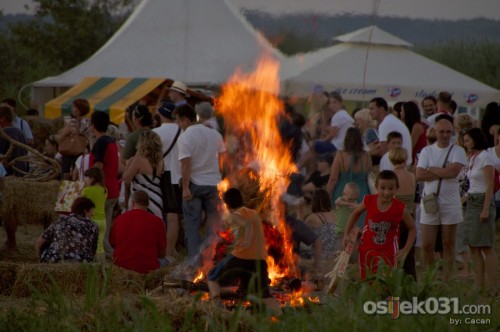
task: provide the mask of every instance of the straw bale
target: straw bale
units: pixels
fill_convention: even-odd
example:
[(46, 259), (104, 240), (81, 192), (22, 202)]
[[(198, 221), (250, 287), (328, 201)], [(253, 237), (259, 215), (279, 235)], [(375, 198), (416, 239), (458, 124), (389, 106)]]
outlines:
[(124, 269), (114, 265), (106, 265), (106, 272), (108, 280), (107, 283), (107, 290), (109, 294), (117, 294), (128, 293), (139, 294), (144, 293), (145, 283), (145, 275), (132, 271)]
[(59, 288), (62, 294), (68, 294), (81, 295), (85, 293), (86, 279), (88, 269), (86, 264), (68, 263), (62, 263), (58, 264), (27, 264), (20, 267), (17, 274), (12, 293), (13, 297), (28, 297), (32, 295), (33, 291), (32, 287), (42, 294), (52, 293), (55, 287), (51, 280), (51, 276)]
[(27, 181), (17, 177), (6, 177), (4, 180), (4, 188), (2, 191), (2, 204), (0, 210), (2, 216), (10, 216), (19, 218), (17, 224), (39, 224), (45, 222), (48, 217), (52, 221), (57, 219), (57, 215), (54, 211), (54, 208), (60, 183), (60, 181), (54, 180), (42, 182)]
[(162, 286), (165, 279), (165, 278), (169, 276), (173, 269), (170, 265), (169, 267), (162, 268), (151, 272), (145, 276), (145, 289), (148, 290), (153, 290), (157, 288)]
[(54, 208), (60, 182), (55, 180), (43, 182), (28, 181), (15, 177), (7, 177), (3, 179), (2, 202), (0, 206), (0, 214), (2, 218), (7, 235), (7, 246), (10, 248), (16, 248), (15, 234), (18, 225), (27, 224), (41, 224), (46, 226), (57, 219), (57, 215), (54, 211)]
[(13, 286), (15, 282), (18, 270), (19, 270), (19, 265), (15, 263), (7, 262), (0, 262), (0, 295), (10, 296), (12, 292)]

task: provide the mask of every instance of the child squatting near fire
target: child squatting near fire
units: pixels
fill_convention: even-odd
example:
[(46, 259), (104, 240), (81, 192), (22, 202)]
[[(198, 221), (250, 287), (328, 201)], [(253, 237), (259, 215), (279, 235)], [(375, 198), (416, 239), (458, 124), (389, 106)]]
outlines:
[(207, 282), (212, 300), (220, 300), (220, 283), (229, 283), (239, 278), (240, 282), (237, 292), (245, 296), (249, 291), (253, 291), (262, 296), (265, 304), (272, 310), (280, 310), (280, 305), (270, 294), (266, 260), (267, 254), (264, 232), (261, 219), (256, 211), (243, 206), (243, 198), (240, 191), (235, 188), (231, 188), (223, 194), (223, 200), (230, 212), (229, 222), (231, 228), (235, 230), (236, 234), (235, 245), (231, 253), (219, 262), (209, 273)]

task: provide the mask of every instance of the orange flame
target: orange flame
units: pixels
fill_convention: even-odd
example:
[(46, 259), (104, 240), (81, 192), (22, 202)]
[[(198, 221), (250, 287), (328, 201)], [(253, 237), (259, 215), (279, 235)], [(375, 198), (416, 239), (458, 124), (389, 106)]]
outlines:
[(194, 278), (193, 283), (197, 283), (203, 280), (204, 278), (204, 274), (202, 270), (200, 270), (197, 276)]
[(290, 297), (289, 304), (291, 306), (304, 306), (305, 301), (304, 300), (302, 291), (297, 291), (299, 292), (293, 292)]
[(284, 107), (282, 102), (278, 97), (279, 91), (278, 62), (271, 58), (265, 56), (260, 59), (254, 72), (246, 74), (238, 70), (222, 88), (221, 97), (216, 100), (216, 107), (221, 115), (223, 116), (228, 136), (236, 137), (238, 142), (235, 154), (237, 161), (243, 166), (251, 165), (259, 174), (259, 192), (263, 197), (263, 207), (260, 213), (265, 213), (264, 218), (272, 222), (278, 229), (285, 239), (284, 249), (285, 253), (282, 263), (268, 266), (270, 278), (278, 278), (289, 275), (297, 275), (296, 258), (290, 238), (290, 232), (284, 223), (284, 209), (281, 198), (289, 183), (289, 175), (297, 170), (290, 153), (290, 149), (282, 142), (277, 123), (279, 119), (284, 113)]
[(223, 193), (229, 189), (229, 184), (230, 186), (229, 180), (226, 178), (225, 177), (217, 186), (218, 191), (221, 197), (222, 196), (222, 192)]
[(270, 285), (272, 286), (276, 286), (278, 284), (279, 280), (285, 277), (286, 277), (286, 272), (282, 272), (278, 265), (276, 265), (272, 256), (268, 256), (266, 260), (268, 269), (268, 277), (271, 281)]

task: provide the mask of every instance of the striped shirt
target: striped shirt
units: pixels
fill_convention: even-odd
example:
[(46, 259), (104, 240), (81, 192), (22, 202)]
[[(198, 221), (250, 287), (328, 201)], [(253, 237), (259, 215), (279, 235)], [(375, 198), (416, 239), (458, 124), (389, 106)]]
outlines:
[(151, 175), (136, 174), (133, 179), (131, 185), (131, 196), (135, 191), (139, 190), (143, 190), (147, 192), (149, 196), (150, 203), (147, 211), (163, 219), (163, 206), (161, 190), (160, 185), (160, 177)]

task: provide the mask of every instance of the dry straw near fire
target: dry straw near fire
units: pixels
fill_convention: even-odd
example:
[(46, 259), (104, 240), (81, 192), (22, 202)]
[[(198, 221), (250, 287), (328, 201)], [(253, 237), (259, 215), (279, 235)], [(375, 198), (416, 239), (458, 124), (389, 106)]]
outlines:
[[(105, 291), (108, 295), (117, 294), (144, 294), (147, 288), (155, 288), (161, 283), (164, 276), (165, 270), (159, 270), (146, 276), (129, 270), (126, 270), (110, 264), (102, 265), (95, 263), (90, 264), (70, 263), (60, 263), (56, 264), (25, 264), (18, 267), (14, 283), (11, 278), (3, 283), (3, 279), (0, 279), (2, 283), (2, 288), (0, 291), (7, 293), (12, 288), (12, 296), (17, 298), (28, 297), (35, 292), (43, 294), (52, 293), (56, 287), (63, 295), (74, 296), (84, 295), (88, 290), (88, 286)], [(13, 282), (13, 286), (8, 284)]]
[(11, 262), (0, 262), (0, 295), (5, 296), (10, 296), (15, 282), (16, 281), (17, 273), (21, 265)]

